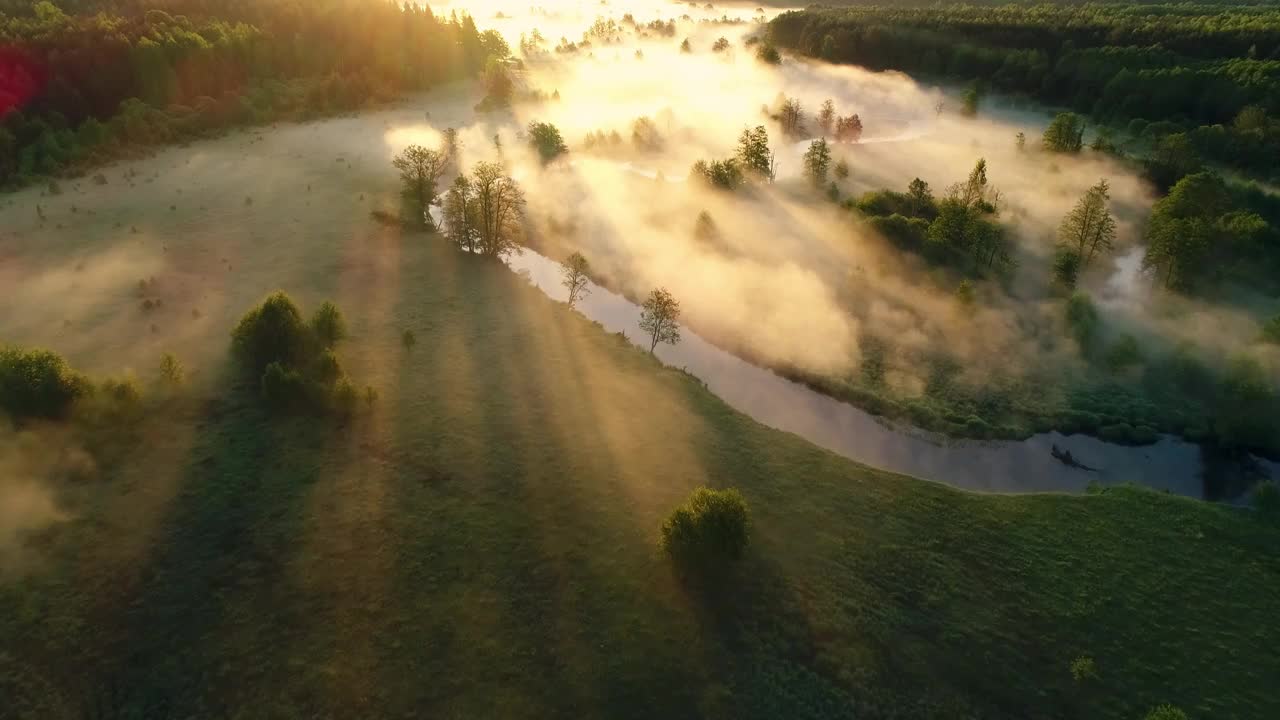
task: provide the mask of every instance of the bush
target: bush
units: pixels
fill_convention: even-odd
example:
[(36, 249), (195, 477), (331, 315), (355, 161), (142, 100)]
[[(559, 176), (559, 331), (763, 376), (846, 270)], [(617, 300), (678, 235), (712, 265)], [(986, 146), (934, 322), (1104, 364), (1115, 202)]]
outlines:
[(1070, 671), (1073, 678), (1076, 682), (1080, 682), (1097, 677), (1097, 672), (1095, 663), (1092, 657), (1081, 656), (1073, 660), (1070, 665)]
[(678, 565), (690, 569), (715, 570), (741, 558), (745, 550), (749, 535), (749, 517), (747, 503), (736, 489), (717, 490), (701, 487), (696, 489), (685, 503), (673, 510), (661, 528), (661, 545)]
[(183, 382), (184, 376), (184, 369), (180, 361), (172, 353), (164, 353), (161, 358), (159, 372), (161, 379), (165, 384), (173, 386), (179, 385)]
[(405, 330), (402, 335), (402, 344), (406, 350), (412, 349), (416, 343), (416, 337), (411, 330)]
[(60, 418), (67, 414), (76, 400), (88, 392), (90, 388), (86, 380), (72, 371), (61, 356), (47, 350), (14, 348), (0, 348), (0, 409), (16, 420), (31, 418)]
[(1264, 480), (1253, 487), (1251, 494), (1251, 498), (1254, 508), (1262, 513), (1272, 516), (1280, 516), (1280, 488), (1274, 480)]
[(339, 342), (347, 337), (347, 327), (343, 316), (338, 308), (331, 302), (326, 301), (318, 308), (311, 321), (311, 329), (322, 347), (327, 348), (332, 348)]
[(1165, 704), (1157, 707), (1152, 710), (1145, 716), (1144, 720), (1190, 720), (1185, 712), (1174, 706)]
[(277, 363), (283, 366), (294, 366), (305, 359), (310, 348), (310, 333), (293, 301), (284, 292), (276, 292), (265, 299), (262, 304), (246, 313), (232, 333), (233, 351), (249, 371), (256, 373), (262, 372), (269, 364)]
[(312, 398), (312, 391), (307, 382), (296, 370), (290, 369), (278, 362), (272, 362), (267, 365), (261, 377), (261, 393), (269, 408), (276, 411), (287, 412), (299, 411), (308, 407)]

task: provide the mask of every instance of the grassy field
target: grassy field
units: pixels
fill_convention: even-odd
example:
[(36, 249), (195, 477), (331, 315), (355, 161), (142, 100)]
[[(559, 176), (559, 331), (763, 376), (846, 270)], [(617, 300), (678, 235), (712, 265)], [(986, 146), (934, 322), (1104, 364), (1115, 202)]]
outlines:
[[(974, 495), (862, 467), (737, 414), (686, 375), (667, 368), (545, 297), (501, 266), (456, 255), (428, 236), (405, 236), (370, 223), (356, 229), (334, 293), (353, 327), (342, 357), (355, 380), (379, 388), (379, 402), (344, 427), (327, 420), (271, 420), (216, 362), (203, 368), (192, 397), (153, 413), (131, 458), (91, 482), (62, 488), (70, 519), (36, 536), (38, 559), (0, 587), (0, 716), (25, 718), (131, 717), (734, 718), (1138, 718), (1159, 702), (1177, 703), (1194, 718), (1279, 716), (1276, 597), (1280, 597), (1280, 529), (1242, 511), (1126, 488), (1084, 497)], [(739, 487), (753, 508), (754, 546), (735, 583), (715, 592), (683, 586), (655, 547), (662, 516), (698, 484)], [(1093, 658), (1097, 676), (1076, 682), (1068, 667), (1078, 657)], [(399, 345), (406, 328), (419, 340), (411, 351)]]

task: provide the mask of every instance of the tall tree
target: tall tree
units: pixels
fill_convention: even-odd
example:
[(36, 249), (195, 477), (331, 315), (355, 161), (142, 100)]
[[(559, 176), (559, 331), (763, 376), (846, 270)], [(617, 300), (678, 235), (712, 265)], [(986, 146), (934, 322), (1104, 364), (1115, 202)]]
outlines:
[(410, 145), (394, 158), (392, 162), (393, 166), (400, 171), (404, 195), (410, 202), (416, 219), (430, 228), (434, 228), (428, 209), (437, 202), (437, 184), (446, 167), (446, 159), (443, 153), (417, 145)]
[(447, 237), (455, 243), (459, 249), (469, 252), (476, 252), (475, 210), (474, 193), (470, 180), (465, 174), (459, 174), (455, 179), (445, 197), (443, 205), (443, 215), (444, 231)]
[(911, 208), (913, 216), (919, 217), (923, 217), (934, 204), (934, 199), (929, 184), (918, 177), (912, 180), (908, 187), (908, 195), (911, 201)]
[(803, 135), (805, 131), (804, 124), (804, 113), (801, 103), (795, 98), (785, 98), (781, 103), (778, 114), (779, 123), (784, 134), (792, 136)]
[(804, 155), (803, 159), (806, 176), (816, 185), (820, 185), (826, 182), (827, 176), (831, 162), (831, 156), (830, 149), (825, 139), (820, 138), (812, 141)]
[(737, 159), (748, 174), (769, 181), (773, 180), (775, 172), (775, 163), (773, 154), (769, 147), (767, 131), (764, 126), (757, 126), (753, 129), (743, 129), (738, 142)]
[(822, 104), (817, 118), (818, 124), (824, 137), (830, 134), (833, 128), (835, 120), (835, 110), (833, 100), (827, 99)]
[(1109, 185), (1104, 178), (1097, 184), (1089, 188), (1063, 220), (1058, 230), (1059, 240), (1078, 255), (1082, 266), (1087, 266), (1097, 252), (1108, 250), (1112, 247), (1116, 236), (1116, 222), (1109, 209)]
[(473, 170), (471, 182), (474, 193), (474, 223), (480, 254), (492, 257), (501, 257), (518, 249), (517, 241), (525, 203), (523, 192), (512, 178), (505, 174), (500, 164), (492, 162), (479, 162)]
[(681, 340), (678, 322), (681, 310), (679, 303), (665, 288), (659, 288), (652, 291), (642, 306), (642, 313), (639, 328), (649, 334), (651, 339), (650, 352), (654, 352), (658, 343), (676, 344)]
[(1043, 133), (1042, 142), (1044, 148), (1049, 151), (1063, 153), (1078, 153), (1083, 146), (1083, 137), (1085, 126), (1084, 119), (1072, 112), (1063, 112), (1057, 114)]
[(567, 303), (569, 308), (573, 308), (577, 301), (586, 298), (590, 293), (588, 273), (589, 269), (589, 264), (585, 257), (578, 252), (574, 252), (566, 258), (561, 267), (562, 283), (568, 291)]

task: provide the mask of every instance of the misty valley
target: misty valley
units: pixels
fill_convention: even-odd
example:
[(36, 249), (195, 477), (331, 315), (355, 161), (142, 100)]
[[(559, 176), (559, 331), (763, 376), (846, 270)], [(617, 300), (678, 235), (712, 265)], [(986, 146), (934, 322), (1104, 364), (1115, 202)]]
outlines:
[(849, 4), (805, 9), (648, 0), (414, 3), (373, 0), (45, 0), (0, 7), (0, 718), (460, 717), (879, 718), (1261, 718), (1276, 715), (1280, 514), (1280, 11), (1247, 4)]

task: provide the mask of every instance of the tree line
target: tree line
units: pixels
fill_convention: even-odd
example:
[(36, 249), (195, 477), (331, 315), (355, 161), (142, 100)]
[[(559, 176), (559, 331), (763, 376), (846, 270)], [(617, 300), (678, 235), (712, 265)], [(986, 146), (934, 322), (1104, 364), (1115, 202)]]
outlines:
[(992, 89), (1069, 107), (1105, 123), (1137, 122), (1127, 129), (1156, 140), (1168, 134), (1185, 133), (1201, 156), (1270, 177), (1280, 165), (1280, 41), (1280, 8), (1273, 6), (1214, 7), (1197, 5), (1143, 5), (1119, 3), (1107, 5), (1062, 6), (1009, 4), (996, 7), (942, 5), (927, 7), (873, 6), (785, 12), (770, 23), (769, 35), (778, 46), (833, 62), (855, 63), (876, 70), (894, 69), (936, 77), (979, 81)]
[(0, 187), (110, 158), (128, 148), (203, 135), (227, 126), (348, 110), (481, 72), (490, 56), (506, 57), (509, 48), (495, 31), (480, 32), (470, 16), (437, 18), (428, 7), (377, 0), (357, 4), (340, 0), (283, 0), (279, 2), (171, 0), (162, 11), (134, 2), (73, 4), (83, 14), (68, 14), (49, 1), (36, 2), (26, 14), (0, 14), (0, 75), (12, 79), (0, 95)]

